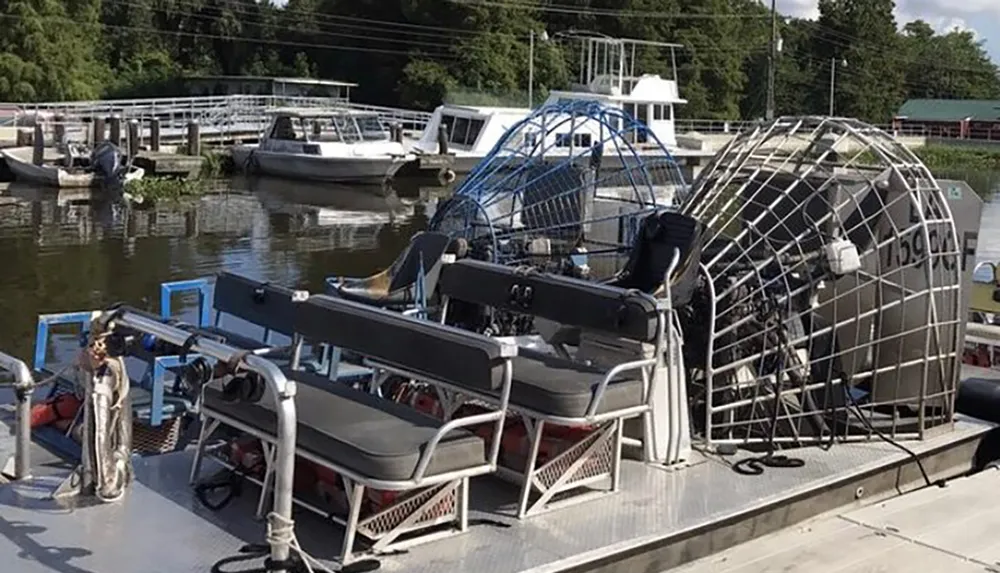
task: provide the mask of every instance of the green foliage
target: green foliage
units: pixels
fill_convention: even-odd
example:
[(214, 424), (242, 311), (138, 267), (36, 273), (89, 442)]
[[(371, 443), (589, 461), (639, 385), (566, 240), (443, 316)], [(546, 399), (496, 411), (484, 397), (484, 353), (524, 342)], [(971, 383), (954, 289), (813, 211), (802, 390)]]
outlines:
[(183, 198), (201, 195), (209, 188), (207, 181), (201, 178), (193, 179), (153, 177), (127, 181), (124, 187), (124, 192), (136, 203), (151, 203), (159, 201), (175, 201)]
[[(211, 74), (316, 77), (359, 82), (355, 98), (372, 103), (431, 109), (446, 100), (481, 104), (524, 105), (529, 81), (529, 37), (535, 32), (533, 88), (536, 105), (550, 90), (567, 89), (579, 78), (578, 44), (565, 36), (571, 30), (682, 44), (676, 53), (681, 95), (690, 102), (676, 110), (680, 116), (721, 119), (757, 119), (765, 114), (771, 27), (768, 5), (757, 0), (560, 0), (558, 4), (537, 0), (289, 0), (283, 5), (255, 0), (0, 0), (0, 101), (24, 101), (176, 95), (183, 75)], [(879, 123), (887, 123), (902, 102), (910, 98), (1000, 98), (999, 70), (970, 32), (957, 30), (938, 35), (926, 22), (912, 22), (897, 31), (893, 0), (821, 0), (818, 21), (778, 18), (783, 47), (775, 63), (775, 97), (777, 114), (827, 113), (833, 68), (835, 112)], [(637, 71), (665, 74), (671, 71), (669, 50), (647, 47), (637, 50)]]
[(981, 148), (929, 145), (914, 150), (914, 152), (931, 171), (936, 173), (940, 171), (967, 171), (1000, 172), (1000, 151), (992, 148)]

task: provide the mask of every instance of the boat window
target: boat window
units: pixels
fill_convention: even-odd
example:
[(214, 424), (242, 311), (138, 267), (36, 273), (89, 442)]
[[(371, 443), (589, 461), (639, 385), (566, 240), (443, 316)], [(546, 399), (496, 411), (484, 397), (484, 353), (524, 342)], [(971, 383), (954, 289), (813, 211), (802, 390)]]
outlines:
[(574, 133), (571, 138), (569, 133), (562, 133), (556, 135), (556, 146), (561, 147), (570, 147), (571, 143), (573, 147), (588, 148), (592, 146), (592, 134), (588, 133)]
[(357, 116), (356, 119), (362, 135), (363, 139), (367, 141), (380, 141), (390, 139), (390, 134), (384, 125), (376, 115), (368, 116)]
[(362, 139), (362, 135), (353, 117), (346, 115), (339, 115), (333, 117), (333, 123), (342, 140), (348, 143), (360, 141)]
[(454, 122), (451, 136), (449, 139), (451, 143), (461, 144), (464, 145), (467, 137), (470, 121), (468, 118), (462, 117), (457, 117)]
[(671, 115), (672, 108), (668, 105), (660, 104), (653, 106), (654, 110), (654, 120), (671, 120)]
[(286, 116), (280, 116), (275, 119), (275, 123), (269, 136), (270, 139), (292, 141), (305, 140), (304, 133), (302, 138), (298, 135), (302, 132), (300, 119)]
[(524, 134), (523, 145), (528, 148), (534, 148), (537, 144), (537, 132), (526, 132)]
[(443, 127), (448, 140), (451, 141), (452, 126), (453, 126), (455, 121), (455, 117), (450, 115), (446, 115), (442, 114), (440, 121), (440, 126)]
[(471, 121), (471, 122), (466, 140), (466, 144), (471, 146), (475, 144), (483, 127), (484, 127), (485, 121), (481, 119), (476, 119)]

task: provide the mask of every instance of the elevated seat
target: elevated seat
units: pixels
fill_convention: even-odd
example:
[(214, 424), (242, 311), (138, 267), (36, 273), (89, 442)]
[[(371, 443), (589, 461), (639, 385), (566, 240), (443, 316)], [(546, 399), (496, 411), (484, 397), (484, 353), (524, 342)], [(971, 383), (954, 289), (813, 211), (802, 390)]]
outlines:
[(431, 232), (419, 232), (412, 237), (410, 243), (389, 268), (370, 277), (360, 278), (331, 277), (327, 279), (327, 292), (331, 295), (370, 305), (401, 310), (423, 303), (422, 299), (434, 292), (441, 269), (441, 260), (451, 242), (448, 235)]
[[(525, 467), (509, 468), (501, 472), (519, 481), (522, 486), (518, 517), (553, 507), (553, 496), (605, 481), (609, 492), (618, 488), (622, 420), (649, 413), (649, 381), (664, 349), (665, 314), (659, 303), (648, 294), (582, 280), (466, 259), (444, 266), (439, 287), (446, 321), (449, 301), (456, 300), (525, 315), (654, 346), (651, 357), (604, 368), (563, 357), (522, 349), (515, 360), (509, 409), (519, 414), (529, 433), (530, 449)], [(577, 427), (582, 435), (570, 448), (540, 464), (538, 455), (546, 424)], [(495, 399), (494, 395), (480, 393), (478, 398)], [(452, 411), (456, 406), (446, 403), (445, 411)], [(535, 489), (540, 494), (536, 500), (530, 501)]]
[[(497, 466), (501, 430), (511, 388), (511, 361), (517, 350), (513, 344), (337, 297), (318, 295), (293, 301), (295, 345), (291, 363), (283, 370), (289, 379), (298, 382), (295, 400), (298, 414), (297, 455), (335, 472), (342, 480), (348, 503), (347, 516), (329, 516), (347, 526), (341, 556), (345, 564), (355, 559), (355, 538), (358, 533), (372, 541), (371, 552), (385, 551), (444, 534), (432, 529), (449, 525), (449, 532), (464, 531), (468, 525), (468, 481), (470, 477), (494, 472)], [(497, 408), (446, 422), (318, 375), (300, 370), (296, 358), (306, 340), (344, 348), (408, 378), (431, 381), (458, 392), (480, 392), (497, 396)], [(205, 387), (201, 414), (205, 419), (191, 476), (195, 481), (208, 437), (223, 423), (260, 439), (264, 448), (265, 477), (257, 513), (261, 514), (273, 476), (276, 438), (276, 416), (270, 406), (274, 397), (265, 395), (256, 403), (231, 401), (219, 389), (219, 380)], [(406, 492), (385, 507), (363, 513), (365, 489)], [(480, 434), (485, 424), (492, 438), (489, 448)], [(411, 537), (404, 542), (396, 542), (403, 533)]]

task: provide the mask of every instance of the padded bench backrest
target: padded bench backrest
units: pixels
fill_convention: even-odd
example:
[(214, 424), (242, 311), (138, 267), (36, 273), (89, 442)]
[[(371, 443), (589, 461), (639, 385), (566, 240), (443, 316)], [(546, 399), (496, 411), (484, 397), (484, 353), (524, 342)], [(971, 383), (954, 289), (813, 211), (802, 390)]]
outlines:
[(468, 259), (464, 259), (444, 266), (439, 283), (439, 293), (450, 298), (550, 320), (569, 326), (595, 330), (642, 342), (653, 342), (657, 339), (659, 315), (656, 308), (656, 301), (650, 296), (634, 290), (627, 290), (578, 279)]
[(516, 355), (516, 345), (470, 332), (336, 297), (315, 294), (295, 308), (295, 331), (307, 339), (351, 350), (376, 361), (455, 386), (482, 391), (499, 390), (503, 385), (503, 366), (505, 359)]
[(297, 303), (293, 301), (294, 289), (258, 281), (228, 272), (222, 272), (217, 275), (214, 289), (213, 302), (215, 308), (218, 312), (228, 314), (262, 327), (289, 336), (295, 332), (295, 307)]

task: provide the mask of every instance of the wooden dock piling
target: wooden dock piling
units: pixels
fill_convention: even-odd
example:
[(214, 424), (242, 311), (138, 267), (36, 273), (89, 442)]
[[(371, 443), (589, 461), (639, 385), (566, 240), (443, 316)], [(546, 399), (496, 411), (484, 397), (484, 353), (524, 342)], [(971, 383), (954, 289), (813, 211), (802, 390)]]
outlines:
[(157, 118), (152, 118), (149, 123), (150, 129), (149, 151), (159, 152), (160, 148), (160, 120)]
[(61, 114), (57, 114), (53, 117), (54, 123), (53, 127), (54, 139), (54, 145), (58, 148), (66, 143), (66, 129), (65, 116)]
[(438, 127), (438, 132), (437, 136), (439, 153), (441, 155), (447, 155), (449, 150), (448, 149), (448, 128), (445, 124)]
[(104, 117), (94, 117), (93, 120), (92, 144), (95, 146), (106, 139), (106, 121)]
[(109, 125), (109, 139), (114, 145), (119, 147), (121, 146), (122, 138), (121, 124), (122, 120), (120, 116), (114, 115), (110, 118)]
[(36, 119), (36, 122), (34, 127), (33, 144), (33, 153), (32, 160), (33, 164), (39, 166), (43, 164), (45, 147), (44, 124)]
[(188, 155), (195, 156), (200, 156), (200, 126), (197, 120), (191, 120), (187, 126), (187, 131)]
[(133, 119), (128, 121), (127, 128), (127, 152), (129, 159), (132, 159), (139, 153), (140, 139), (139, 121)]

